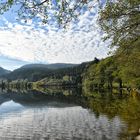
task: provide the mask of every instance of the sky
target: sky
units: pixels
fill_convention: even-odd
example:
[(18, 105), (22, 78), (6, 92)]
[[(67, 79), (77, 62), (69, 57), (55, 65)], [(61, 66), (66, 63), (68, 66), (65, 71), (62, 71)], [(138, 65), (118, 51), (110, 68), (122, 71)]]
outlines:
[(104, 35), (99, 26), (97, 21), (98, 15), (98, 7), (96, 2), (91, 2), (90, 5), (94, 7), (89, 10), (85, 10), (83, 14), (78, 17), (78, 22), (72, 21), (69, 23), (67, 29), (60, 29), (55, 25), (42, 24), (42, 22), (34, 20), (28, 20), (26, 24), (22, 21), (16, 21), (17, 17), (16, 13), (12, 12), (13, 10), (18, 8), (14, 6), (11, 11), (9, 11), (0, 16), (0, 66), (7, 69), (12, 70), (18, 68), (23, 65), (31, 63), (80, 63), (93, 60), (96, 57), (101, 59), (107, 57), (110, 50), (108, 47), (109, 42), (102, 42), (102, 38)]

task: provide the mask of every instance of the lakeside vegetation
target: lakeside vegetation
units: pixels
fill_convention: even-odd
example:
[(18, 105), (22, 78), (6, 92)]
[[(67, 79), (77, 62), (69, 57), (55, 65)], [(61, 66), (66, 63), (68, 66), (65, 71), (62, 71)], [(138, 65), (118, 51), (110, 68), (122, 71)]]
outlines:
[[(123, 64), (119, 62), (120, 57), (116, 55), (100, 60), (96, 58), (95, 59), (95, 60), (90, 62), (84, 63), (80, 65), (69, 68), (55, 69), (56, 70), (49, 69), (49, 74), (48, 72), (48, 68), (46, 71), (46, 68), (43, 69), (44, 73), (42, 72), (42, 68), (38, 69), (32, 68), (34, 70), (31, 74), (27, 74), (26, 71), (28, 72), (32, 69), (30, 68), (24, 69), (24, 72), (22, 69), (16, 70), (19, 73), (14, 72), (14, 78), (12, 79), (13, 74), (10, 78), (10, 72), (8, 75), (9, 79), (5, 78), (0, 80), (0, 87), (7, 88), (30, 88), (42, 86), (53, 86), (74, 87), (81, 87), (86, 91), (92, 91), (97, 89), (110, 88), (108, 89), (116, 88), (120, 89), (125, 88), (129, 90), (134, 89), (140, 89), (140, 72), (139, 67), (134, 68), (136, 63), (137, 67), (139, 64), (139, 60), (138, 62), (139, 57), (135, 58), (135, 63), (135, 64), (130, 62), (132, 61), (128, 61)], [(19, 76), (23, 79), (14, 79), (18, 76)], [(131, 59), (133, 62), (133, 55)], [(25, 77), (26, 79), (23, 78)]]

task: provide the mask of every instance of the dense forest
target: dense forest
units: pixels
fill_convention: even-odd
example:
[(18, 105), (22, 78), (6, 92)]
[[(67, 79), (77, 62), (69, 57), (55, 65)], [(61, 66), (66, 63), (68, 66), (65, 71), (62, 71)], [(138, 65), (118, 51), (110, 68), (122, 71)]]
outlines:
[(60, 67), (61, 64), (53, 64), (53, 67), (49, 65), (39, 64), (33, 64), (26, 66), (24, 66), (9, 73), (8, 74), (6, 73), (2, 75), (1, 76), (1, 83), (0, 85), (3, 87), (10, 85), (16, 85), (15, 87), (24, 87), (25, 84), (25, 82), (27, 87), (27, 83), (41, 85), (71, 85), (75, 86), (83, 84), (82, 83), (82, 74), (87, 66), (90, 64), (94, 63), (99, 60), (95, 59), (96, 60), (90, 62), (79, 64), (81, 65), (69, 64), (63, 64), (63, 67), (62, 66)]
[(101, 28), (106, 34), (106, 35), (103, 40), (111, 39), (111, 47), (116, 47), (116, 51), (112, 53), (112, 56), (105, 59), (101, 61), (98, 64), (90, 66), (90, 67), (87, 71), (84, 77), (84, 85), (89, 88), (87, 89), (92, 89), (96, 87), (108, 87), (112, 88), (114, 86), (118, 83), (119, 88), (126, 87), (133, 89), (136, 88), (140, 88), (140, 33), (140, 12), (139, 8), (140, 2), (139, 0), (125, 0), (123, 1), (117, 1), (113, 2), (111, 1), (107, 1), (105, 7), (100, 9), (102, 10), (99, 13), (99, 23)]
[[(34, 85), (37, 86), (70, 86), (74, 87), (81, 86), (86, 90), (91, 91), (96, 89), (109, 88), (109, 89), (114, 88), (120, 88), (135, 89), (133, 88), (139, 89), (140, 87), (140, 71), (138, 66), (139, 66), (140, 55), (137, 56), (137, 57), (132, 54), (136, 52), (131, 52), (131, 54), (129, 57), (129, 61), (124, 59), (126, 59), (123, 54), (122, 56), (121, 56), (116, 53), (116, 54), (107, 58), (100, 60), (96, 58), (92, 61), (69, 67), (65, 68), (49, 69), (45, 67), (22, 67), (10, 73), (1, 76), (1, 81), (0, 85), (3, 87), (7, 87), (24, 88), (30, 87)], [(132, 62), (135, 61), (135, 63)]]

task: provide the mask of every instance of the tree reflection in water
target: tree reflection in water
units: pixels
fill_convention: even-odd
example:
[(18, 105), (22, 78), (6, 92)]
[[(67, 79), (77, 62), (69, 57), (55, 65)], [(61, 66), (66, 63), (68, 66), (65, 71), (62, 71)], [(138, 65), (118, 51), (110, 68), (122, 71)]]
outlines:
[(42, 139), (69, 139), (74, 140), (81, 139), (85, 140), (86, 139), (92, 140), (96, 139), (101, 140), (107, 139), (108, 140), (115, 140), (119, 139), (123, 140), (130, 139), (134, 139), (138, 135), (138, 131), (140, 127), (140, 99), (139, 95), (134, 93), (130, 94), (122, 93), (112, 93), (106, 92), (82, 93), (81, 89), (65, 89), (57, 88), (51, 89), (45, 88), (41, 88), (33, 91), (27, 91), (25, 90), (21, 91), (15, 90), (13, 91), (9, 90), (0, 93), (0, 138), (3, 139), (9, 138)]

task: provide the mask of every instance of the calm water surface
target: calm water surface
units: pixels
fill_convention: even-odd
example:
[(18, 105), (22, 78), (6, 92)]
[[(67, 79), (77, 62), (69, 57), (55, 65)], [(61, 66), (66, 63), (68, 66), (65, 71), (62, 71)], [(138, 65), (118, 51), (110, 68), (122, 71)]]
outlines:
[(140, 100), (136, 97), (125, 97), (125, 98), (118, 96), (110, 94), (106, 95), (98, 93), (95, 93), (95, 97), (84, 97), (76, 93), (78, 91), (71, 91), (65, 90), (62, 92), (55, 90), (55, 92), (51, 91), (50, 93), (46, 92), (38, 92), (34, 91), (22, 92), (13, 92), (9, 91), (5, 93), (3, 92), (0, 93), (0, 140), (63, 140), (124, 140), (129, 140), (133, 139), (138, 135), (138, 131), (140, 127)]

